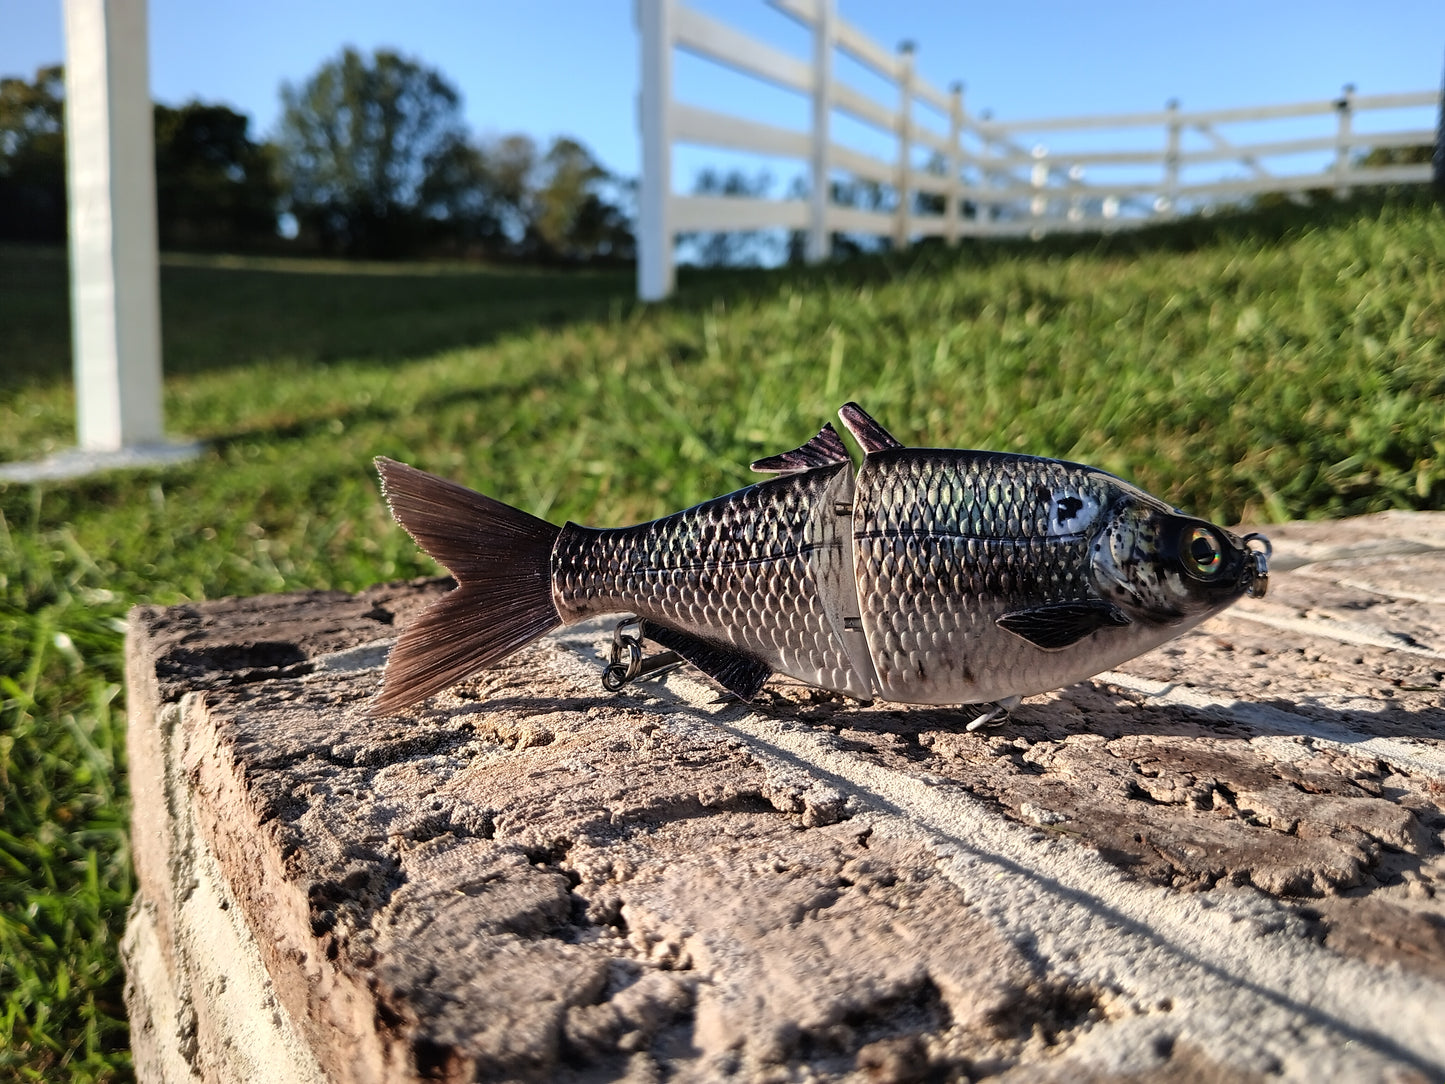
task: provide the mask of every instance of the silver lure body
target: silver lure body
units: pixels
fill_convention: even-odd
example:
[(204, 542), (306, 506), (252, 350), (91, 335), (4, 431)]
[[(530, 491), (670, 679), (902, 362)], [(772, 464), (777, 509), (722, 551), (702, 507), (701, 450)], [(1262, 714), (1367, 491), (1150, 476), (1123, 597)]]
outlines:
[(749, 698), (772, 671), (862, 699), (927, 704), (1003, 702), (1075, 683), (1165, 642), (1247, 594), (1263, 594), (1267, 580), (1265, 555), (1226, 531), (1179, 513), (1152, 496), (1101, 470), (1051, 459), (1002, 453), (902, 447), (854, 404), (840, 413), (867, 453), (858, 472), (831, 426), (797, 450), (753, 465), (778, 476), (652, 522), (608, 530), (565, 524), (554, 537), (546, 565), (556, 624), (614, 612), (636, 613), (649, 637), (675, 649), (734, 691)]
[(890, 449), (869, 453), (855, 481), (850, 464), (821, 467), (772, 479), (651, 523), (614, 530), (565, 527), (554, 552), (553, 581), (558, 611), (567, 622), (619, 610), (733, 648), (801, 681), (861, 698), (932, 704), (979, 703), (1046, 691), (1082, 680), (1173, 638), (1237, 598), (1182, 614), (1174, 608), (1120, 625), (1106, 624), (1066, 646), (1045, 648), (997, 624), (1002, 616), (1054, 603), (1101, 599), (1090, 555), (1111, 514), (1120, 504), (1135, 504), (1168, 516), (1168, 506), (1102, 471), (1038, 457), (952, 450)]

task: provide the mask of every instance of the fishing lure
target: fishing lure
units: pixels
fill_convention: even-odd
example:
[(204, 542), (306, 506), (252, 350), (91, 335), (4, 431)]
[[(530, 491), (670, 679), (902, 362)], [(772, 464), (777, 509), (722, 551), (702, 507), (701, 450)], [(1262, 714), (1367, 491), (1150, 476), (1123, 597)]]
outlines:
[(459, 584), (406, 628), (391, 652), (373, 711), (393, 712), (421, 701), (564, 624), (611, 612), (637, 615), (618, 629), (607, 685), (612, 689), (641, 671), (643, 638), (668, 648), (746, 701), (776, 672), (860, 699), (923, 704), (986, 704), (969, 729), (1003, 716), (1024, 696), (1072, 685), (1175, 637), (1244, 596), (1261, 597), (1267, 590), (1269, 543), (1261, 534), (1238, 536), (1180, 511), (1105, 471), (1054, 459), (1006, 453), (904, 447), (855, 403), (839, 413), (866, 455), (859, 470), (831, 424), (794, 451), (758, 460), (751, 468), (776, 476), (652, 522), (612, 529), (551, 524), (476, 492), (390, 459), (376, 459), (390, 511), (423, 549), (452, 572)]

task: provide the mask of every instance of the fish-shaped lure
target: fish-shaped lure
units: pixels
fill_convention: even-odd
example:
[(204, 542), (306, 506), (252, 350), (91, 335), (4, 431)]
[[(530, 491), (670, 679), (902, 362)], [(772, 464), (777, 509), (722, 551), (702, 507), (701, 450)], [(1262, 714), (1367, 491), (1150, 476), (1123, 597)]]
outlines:
[(859, 471), (831, 425), (794, 451), (756, 461), (753, 470), (778, 476), (657, 520), (624, 528), (557, 527), (471, 490), (386, 458), (376, 459), (391, 512), (422, 548), (453, 573), (459, 585), (405, 629), (390, 655), (374, 710), (387, 713), (418, 702), (565, 624), (603, 613), (634, 613), (646, 637), (676, 652), (743, 699), (750, 699), (774, 671), (859, 698), (923, 704), (995, 704), (969, 727), (1005, 714), (1022, 697), (1081, 681), (1177, 636), (1246, 594), (1257, 597), (1266, 591), (1268, 543), (1260, 534), (1242, 538), (1179, 511), (1105, 471), (1053, 459), (996, 452), (906, 448), (853, 402), (839, 414), (866, 454)]

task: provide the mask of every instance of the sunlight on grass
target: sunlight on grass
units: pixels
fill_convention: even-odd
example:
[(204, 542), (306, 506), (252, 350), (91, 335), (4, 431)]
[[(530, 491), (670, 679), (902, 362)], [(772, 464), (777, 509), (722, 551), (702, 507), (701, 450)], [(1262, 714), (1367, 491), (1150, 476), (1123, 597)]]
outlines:
[[(47, 487), (0, 486), (0, 1074), (100, 1079), (129, 1073), (116, 943), (132, 889), (125, 838), (122, 637), (129, 606), (314, 587), (347, 589), (436, 571), (386, 515), (370, 463), (378, 453), (418, 464), (550, 518), (612, 525), (663, 514), (748, 482), (750, 460), (802, 443), (848, 398), (860, 401), (905, 442), (1058, 455), (1107, 467), (1196, 514), (1229, 523), (1445, 505), (1445, 214), (1431, 204), (1387, 201), (1180, 225), (1141, 236), (929, 250), (809, 271), (690, 274), (675, 303), (639, 307), (628, 273), (518, 274), (462, 268), (282, 266), (272, 261), (167, 257), (162, 275), (169, 428), (208, 444), (202, 458), (166, 471), (102, 476)], [(0, 314), (7, 346), (0, 378), (0, 459), (28, 458), (72, 441), (64, 254), (0, 247)]]

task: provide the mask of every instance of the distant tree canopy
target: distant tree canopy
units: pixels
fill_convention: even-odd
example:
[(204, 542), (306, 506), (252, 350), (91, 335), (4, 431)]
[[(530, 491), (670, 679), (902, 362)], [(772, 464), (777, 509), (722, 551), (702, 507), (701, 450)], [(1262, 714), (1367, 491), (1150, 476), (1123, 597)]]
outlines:
[(635, 243), (629, 221), (621, 209), (606, 199), (604, 189), (613, 179), (581, 143), (566, 137), (557, 137), (543, 157), (536, 191), (535, 230), (542, 254), (551, 259), (584, 260), (600, 257), (629, 258), (635, 256)]
[(66, 234), (66, 189), (64, 147), (63, 70), (59, 65), (40, 68), (33, 83), (17, 77), (0, 78), (0, 239), (40, 242), (62, 241)]
[(599, 259), (632, 259), (636, 252), (630, 219), (616, 201), (628, 193), (579, 141), (564, 136), (555, 138), (546, 151), (540, 154), (530, 137), (514, 134), (493, 142), (483, 150), (493, 204), (517, 254), (545, 262), (575, 262)]
[[(154, 109), (157, 196), (160, 243), (167, 247), (243, 248), (275, 240), (277, 191), (267, 149), (248, 138), (248, 118), (224, 106), (192, 102), (175, 109), (157, 104)], [(16, 77), (0, 80), (0, 240), (61, 243), (67, 235), (63, 68), (53, 66), (40, 69), (32, 83)]]
[(428, 220), (433, 249), (451, 247), (466, 253), (549, 262), (577, 262), (600, 259), (632, 259), (636, 252), (630, 219), (618, 202), (630, 189), (597, 163), (585, 146), (569, 137), (558, 137), (543, 155), (528, 135), (512, 134), (483, 143), (457, 143), (437, 163), (422, 186), (421, 207)]
[[(299, 86), (282, 85), (283, 114), (274, 142), (252, 139), (249, 118), (223, 105), (192, 101), (179, 107), (153, 106), (159, 241), (166, 248), (273, 250), (288, 244), (277, 233), (278, 215), (293, 214), (301, 234), (289, 245), (376, 258), (435, 254), (555, 262), (632, 259), (636, 252), (629, 213), (631, 185), (613, 176), (574, 138), (558, 137), (542, 152), (529, 136), (514, 134), (476, 142), (463, 123), (460, 94), (440, 73), (387, 49), (366, 56), (348, 47)], [(0, 78), (0, 240), (60, 243), (67, 231), (63, 69), (53, 66), (40, 69), (33, 80)]]
[(1357, 157), (1357, 165), (1367, 168), (1398, 165), (1431, 164), (1436, 147), (1429, 145), (1415, 145), (1378, 148), (1372, 148)]
[(462, 121), (459, 93), (440, 73), (389, 50), (377, 50), (370, 58), (349, 47), (300, 86), (284, 83), (281, 92), (284, 110), (277, 139), (278, 164), (289, 207), (303, 230), (313, 230), (322, 245), (356, 255), (398, 256), (419, 245), (423, 221), (440, 210), (443, 217), (462, 206), (456, 184), (474, 179), (465, 156), (466, 131)]
[(557, 261), (630, 257), (635, 247), (627, 216), (607, 194), (615, 181), (578, 141), (560, 136), (543, 155), (527, 135), (511, 135), (483, 144), (471, 141), (462, 121), (460, 93), (439, 72), (385, 49), (368, 57), (349, 47), (300, 86), (282, 86), (283, 114), (277, 141), (277, 159), (285, 200), (301, 229), (326, 248), (357, 255), (389, 257), (441, 250)]
[(244, 248), (275, 242), (279, 192), (268, 147), (249, 139), (249, 118), (222, 105), (209, 105), (194, 101), (175, 109), (157, 103), (154, 112), (159, 243), (166, 248)]

